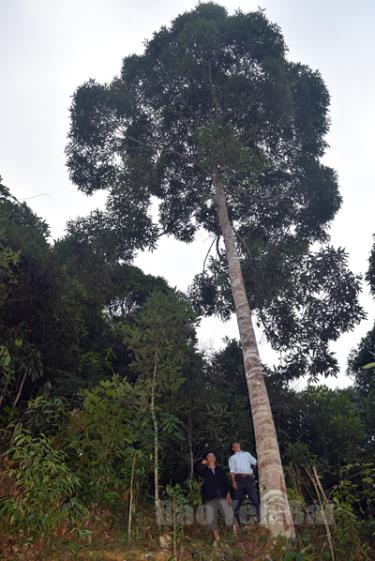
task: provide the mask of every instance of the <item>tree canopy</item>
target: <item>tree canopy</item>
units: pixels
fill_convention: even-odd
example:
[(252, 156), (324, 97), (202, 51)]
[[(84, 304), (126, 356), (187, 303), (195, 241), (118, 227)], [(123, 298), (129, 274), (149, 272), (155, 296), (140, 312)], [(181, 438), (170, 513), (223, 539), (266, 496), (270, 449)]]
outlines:
[[(285, 356), (284, 376), (292, 378), (307, 374), (314, 378), (338, 373), (337, 361), (328, 344), (343, 332), (352, 329), (364, 315), (358, 302), (359, 278), (348, 269), (346, 250), (332, 247), (329, 242), (329, 226), (341, 203), (335, 171), (320, 162), (326, 147), (325, 135), (329, 125), (329, 95), (319, 72), (287, 59), (287, 49), (279, 27), (268, 20), (262, 11), (229, 15), (224, 7), (211, 3), (204, 3), (176, 18), (169, 27), (163, 27), (146, 43), (144, 54), (124, 57), (120, 75), (107, 85), (91, 80), (76, 89), (71, 110), (71, 126), (67, 155), (71, 178), (81, 191), (89, 194), (98, 189), (107, 189), (107, 210), (87, 218), (86, 231), (115, 237), (114, 246), (122, 258), (129, 258), (129, 245), (135, 249), (155, 246), (161, 234), (170, 234), (183, 241), (191, 242), (201, 227), (219, 239), (220, 233), (213, 201), (212, 176), (218, 168), (225, 182), (229, 216), (236, 230), (247, 292), (271, 345)], [(191, 294), (200, 312), (228, 317), (233, 310), (226, 261), (217, 242), (217, 255), (209, 258), (207, 269), (194, 279)], [(152, 200), (158, 200), (157, 222), (151, 210)]]

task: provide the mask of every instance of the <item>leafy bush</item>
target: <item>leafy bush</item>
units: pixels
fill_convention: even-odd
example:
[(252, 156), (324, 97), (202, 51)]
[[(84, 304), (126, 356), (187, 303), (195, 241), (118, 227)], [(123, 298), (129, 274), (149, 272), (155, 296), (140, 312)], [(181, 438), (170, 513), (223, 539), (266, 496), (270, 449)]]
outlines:
[(83, 392), (82, 408), (71, 411), (68, 423), (61, 437), (65, 443), (72, 464), (82, 483), (82, 497), (87, 505), (97, 504), (112, 510), (114, 514), (123, 507), (124, 497), (129, 490), (133, 456), (137, 454), (136, 475), (144, 475), (144, 466), (150, 461), (147, 452), (151, 446), (150, 419), (141, 405), (143, 397), (141, 386), (134, 388), (125, 380), (120, 380), (117, 375), (110, 380), (103, 380), (96, 386)]
[(76, 475), (72, 473), (66, 463), (66, 456), (63, 451), (53, 449), (50, 440), (44, 435), (34, 438), (29, 434), (24, 432), (15, 436), (13, 446), (5, 453), (8, 465), (5, 471), (11, 482), (11, 495), (3, 498), (0, 503), (0, 518), (4, 529), (20, 543), (31, 543), (37, 540), (41, 541), (43, 552), (47, 549), (50, 540), (54, 533), (63, 522), (75, 522), (85, 518), (88, 514), (81, 502), (76, 496), (80, 483)]

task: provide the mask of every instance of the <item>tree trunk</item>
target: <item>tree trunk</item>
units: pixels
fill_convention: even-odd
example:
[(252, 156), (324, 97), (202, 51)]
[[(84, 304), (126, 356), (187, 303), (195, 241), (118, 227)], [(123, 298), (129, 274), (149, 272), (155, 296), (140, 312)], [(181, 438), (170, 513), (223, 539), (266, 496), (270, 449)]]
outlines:
[(28, 372), (28, 368), (26, 368), (21, 381), (16, 397), (13, 403), (13, 407), (17, 407), (16, 406), (20, 398), (25, 381)]
[(159, 431), (158, 420), (156, 415), (155, 406), (156, 380), (157, 372), (157, 358), (155, 356), (151, 390), (150, 411), (153, 424), (154, 432), (154, 494), (155, 512), (157, 521), (159, 521), (160, 510), (159, 493)]
[(0, 397), (0, 408), (2, 405), (2, 403), (5, 398), (6, 391), (8, 387), (8, 384), (6, 384), (3, 389)]
[(261, 504), (261, 523), (268, 527), (273, 535), (284, 535), (288, 537), (294, 537), (294, 527), (287, 496), (277, 437), (262, 368), (249, 305), (246, 293), (234, 232), (228, 216), (224, 187), (220, 178), (216, 177), (214, 181), (217, 214), (225, 245), (231, 285), (232, 292), (243, 354), (245, 370), (255, 434), (259, 475), (259, 480)]
[(177, 511), (176, 504), (176, 499), (174, 495), (173, 498), (172, 507), (172, 511), (173, 519), (172, 517), (173, 533), (173, 556), (174, 560), (178, 561), (177, 544), (177, 535), (176, 514), (176, 509)]
[(136, 456), (134, 453), (132, 460), (131, 474), (130, 485), (129, 504), (128, 519), (128, 541), (130, 542), (131, 537), (132, 525), (133, 503), (134, 488), (135, 470), (136, 460)]
[(191, 414), (189, 414), (188, 419), (188, 429), (187, 434), (188, 438), (189, 456), (189, 469), (188, 480), (192, 480), (194, 476), (194, 456), (193, 452), (192, 435), (192, 419)]

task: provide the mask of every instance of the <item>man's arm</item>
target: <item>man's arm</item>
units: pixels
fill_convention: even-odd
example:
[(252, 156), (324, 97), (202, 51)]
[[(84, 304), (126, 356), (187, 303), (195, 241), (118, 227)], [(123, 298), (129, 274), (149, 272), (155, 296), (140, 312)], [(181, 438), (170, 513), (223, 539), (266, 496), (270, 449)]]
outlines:
[(230, 486), (227, 475), (223, 469), (220, 469), (220, 471), (222, 478), (223, 483), (223, 487), (226, 493), (226, 499), (229, 504), (231, 504), (232, 501), (230, 493)]
[(198, 474), (202, 477), (204, 477), (206, 473), (206, 463), (203, 463), (205, 460), (202, 463), (202, 461), (198, 463), (195, 465), (195, 469), (197, 473)]
[(232, 486), (235, 490), (237, 488), (237, 484), (235, 480), (235, 475), (234, 468), (235, 470), (234, 462), (234, 458), (235, 457), (231, 456), (228, 462)]
[(257, 461), (255, 457), (250, 453), (249, 452), (245, 452), (247, 459), (249, 462), (250, 468), (252, 468), (252, 466), (256, 466), (257, 465)]
[(255, 466), (257, 463), (257, 459), (253, 456), (252, 455), (252, 454), (248, 452), (249, 456), (250, 464)]

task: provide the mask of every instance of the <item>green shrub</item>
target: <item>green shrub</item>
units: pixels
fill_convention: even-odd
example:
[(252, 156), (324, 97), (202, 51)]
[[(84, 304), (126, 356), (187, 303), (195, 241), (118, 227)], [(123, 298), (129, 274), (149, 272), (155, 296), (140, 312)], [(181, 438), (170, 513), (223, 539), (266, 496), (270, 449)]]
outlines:
[(15, 437), (13, 446), (6, 452), (8, 466), (5, 472), (12, 482), (12, 494), (2, 499), (0, 503), (0, 517), (3, 529), (7, 531), (9, 536), (15, 537), (18, 543), (29, 543), (38, 540), (42, 543), (42, 550), (45, 551), (53, 534), (64, 521), (74, 523), (85, 518), (88, 513), (76, 495), (77, 490), (80, 486), (78, 478), (71, 471), (65, 462), (66, 457), (63, 451), (53, 449), (50, 440), (44, 435), (35, 438), (24, 432)]

